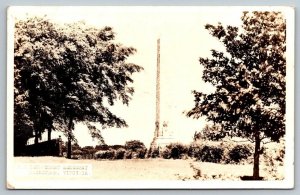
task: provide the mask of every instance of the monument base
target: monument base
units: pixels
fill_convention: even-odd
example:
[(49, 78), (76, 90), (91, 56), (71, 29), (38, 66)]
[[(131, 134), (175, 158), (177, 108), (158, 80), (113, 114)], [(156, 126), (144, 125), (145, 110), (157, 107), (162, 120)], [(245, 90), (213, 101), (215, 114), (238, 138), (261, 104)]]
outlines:
[(154, 138), (150, 146), (149, 152), (148, 153), (148, 157), (161, 157), (161, 154), (165, 147), (171, 143), (174, 143), (175, 141), (175, 139), (171, 137), (165, 137), (162, 136)]

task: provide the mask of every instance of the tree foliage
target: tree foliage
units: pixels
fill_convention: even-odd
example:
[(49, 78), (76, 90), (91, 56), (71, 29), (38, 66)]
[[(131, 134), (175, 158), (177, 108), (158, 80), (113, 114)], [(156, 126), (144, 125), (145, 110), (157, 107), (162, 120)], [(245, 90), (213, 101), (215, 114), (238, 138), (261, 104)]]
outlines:
[[(57, 37), (57, 33), (55, 33), (54, 26), (48, 21), (36, 18), (33, 18), (26, 21), (19, 21), (15, 24), (14, 47), (14, 95), (15, 99), (14, 112), (14, 127), (15, 139), (21, 140), (22, 139), (27, 140), (34, 132), (36, 139), (41, 136), (42, 130), (46, 126), (50, 126), (49, 120), (52, 116), (53, 111), (50, 110), (48, 98), (52, 93), (49, 93), (47, 98), (45, 90), (48, 86), (49, 90), (54, 88), (48, 77), (51, 75), (51, 67), (53, 61), (48, 53), (55, 50), (53, 43)], [(27, 132), (25, 135), (25, 128)]]
[(74, 139), (72, 132), (74, 126), (74, 122), (83, 122), (87, 124), (90, 130), (91, 136), (99, 139), (104, 142), (99, 130), (91, 122), (101, 123), (103, 128), (115, 126), (119, 127), (127, 125), (125, 121), (114, 114), (110, 111), (109, 107), (119, 100), (124, 104), (128, 104), (134, 92), (133, 87), (129, 84), (133, 82), (132, 74), (140, 71), (143, 67), (130, 63), (126, 63), (127, 58), (131, 55), (135, 53), (135, 49), (131, 47), (126, 47), (114, 41), (115, 35), (111, 27), (105, 27), (101, 29), (94, 27), (90, 27), (81, 22), (72, 24), (62, 25), (56, 24), (44, 18), (30, 18), (25, 20), (18, 20), (15, 25), (15, 51), (14, 55), (15, 91), (15, 132), (20, 132), (24, 133), (23, 128), (26, 124), (30, 130), (35, 130), (35, 135), (39, 135), (46, 129), (52, 129), (56, 127), (64, 131), (70, 139)]
[(126, 145), (124, 146), (126, 150), (130, 150), (135, 151), (139, 149), (146, 149), (146, 148), (143, 142), (142, 142), (138, 140), (130, 140), (132, 141), (128, 141), (124, 144)]
[(219, 141), (226, 136), (226, 132), (223, 131), (220, 126), (215, 124), (216, 125), (208, 125), (208, 124), (199, 132), (195, 132), (194, 135), (193, 139), (194, 141), (202, 139), (205, 140), (215, 141)]
[[(241, 28), (230, 26), (224, 27), (222, 24), (214, 25), (207, 24), (205, 27), (213, 37), (216, 37), (226, 47), (226, 52), (212, 50), (212, 58), (200, 58), (200, 64), (204, 66), (203, 76), (203, 80), (214, 85), (216, 89), (214, 93), (210, 94), (194, 91), (195, 101), (195, 107), (187, 113), (187, 116), (197, 118), (202, 116), (206, 116), (207, 120), (212, 121), (221, 125), (223, 130), (228, 132), (232, 135), (248, 138), (256, 143), (255, 158), (254, 164), (258, 167), (258, 159), (260, 152), (260, 144), (262, 139), (267, 138), (277, 142), (285, 133), (285, 109), (286, 83), (285, 79), (286, 73), (286, 59), (285, 55), (286, 47), (286, 22), (281, 13), (277, 12), (245, 12), (241, 18), (243, 23)], [(257, 172), (255, 177), (259, 177)]]

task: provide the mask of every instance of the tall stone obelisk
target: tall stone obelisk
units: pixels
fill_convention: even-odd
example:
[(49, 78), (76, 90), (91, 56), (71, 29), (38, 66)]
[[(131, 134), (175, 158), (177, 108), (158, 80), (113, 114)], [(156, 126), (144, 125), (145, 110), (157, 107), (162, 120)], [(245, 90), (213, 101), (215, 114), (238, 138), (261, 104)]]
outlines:
[(160, 39), (158, 39), (157, 42), (157, 62), (156, 85), (156, 112), (155, 129), (155, 137), (159, 137), (160, 135)]
[(154, 136), (150, 146), (150, 149), (148, 155), (149, 157), (153, 156), (153, 152), (157, 150), (159, 147), (158, 139), (161, 134), (160, 131), (160, 39), (158, 39), (157, 42), (157, 58), (156, 83), (156, 110), (155, 115), (156, 113), (155, 122), (155, 127)]
[[(148, 153), (148, 157), (152, 157), (156, 150), (159, 153), (156, 155), (160, 156), (160, 153), (163, 148), (164, 147), (172, 141), (174, 140), (172, 139), (174, 138), (170, 137), (170, 134), (164, 135), (166, 134), (162, 132), (165, 131), (166, 131), (168, 125), (167, 124), (165, 120), (163, 127), (161, 126), (160, 111), (160, 39), (158, 39), (157, 42), (157, 62), (156, 81), (156, 108), (155, 127), (154, 136), (150, 146), (150, 149)], [(163, 129), (164, 127), (165, 129), (165, 130)]]

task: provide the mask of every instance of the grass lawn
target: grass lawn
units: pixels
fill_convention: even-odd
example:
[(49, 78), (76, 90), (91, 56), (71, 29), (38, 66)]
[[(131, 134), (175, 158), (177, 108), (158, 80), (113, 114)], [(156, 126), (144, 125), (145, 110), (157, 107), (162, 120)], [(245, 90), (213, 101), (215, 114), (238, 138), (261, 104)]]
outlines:
[[(243, 165), (221, 164), (202, 162), (195, 161), (191, 159), (184, 160), (180, 159), (176, 160), (170, 159), (145, 159), (111, 160), (72, 160), (61, 157), (14, 157), (14, 173), (19, 176), (25, 179), (23, 175), (18, 172), (23, 171), (18, 167), (21, 165), (29, 165), (34, 163), (41, 164), (51, 164), (62, 165), (83, 164), (91, 166), (92, 174), (86, 177), (87, 179), (102, 180), (197, 180), (195, 179), (204, 180), (212, 180), (216, 179), (221, 180), (240, 180), (240, 176), (248, 175), (252, 175), (252, 165)], [(266, 170), (265, 166), (261, 165), (260, 174), (268, 180), (274, 180)], [(34, 176), (30, 175), (34, 178), (40, 178), (53, 179), (57, 178), (61, 179), (62, 176), (52, 176), (44, 175)], [(278, 167), (278, 170), (276, 174), (277, 177), (283, 177), (283, 167)], [(82, 177), (67, 176), (63, 176), (66, 179), (82, 179)]]

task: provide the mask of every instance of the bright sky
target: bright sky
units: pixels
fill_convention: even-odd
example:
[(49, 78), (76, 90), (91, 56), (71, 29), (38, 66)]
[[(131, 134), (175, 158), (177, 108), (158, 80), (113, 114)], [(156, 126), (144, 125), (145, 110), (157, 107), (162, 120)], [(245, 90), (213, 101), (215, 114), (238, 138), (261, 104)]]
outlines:
[[(128, 128), (117, 129), (117, 128), (106, 129), (102, 131), (103, 136), (107, 144), (123, 144), (127, 141), (137, 139), (143, 141), (148, 147), (153, 138), (155, 126), (155, 95), (156, 63), (157, 47), (156, 42), (159, 37), (161, 40), (161, 122), (168, 121), (168, 129), (173, 132), (175, 140), (185, 143), (191, 142), (195, 131), (200, 131), (206, 123), (204, 119), (197, 120), (186, 117), (183, 112), (192, 108), (194, 104), (192, 90), (207, 92), (213, 91), (212, 87), (201, 80), (202, 68), (198, 61), (200, 57), (209, 57), (211, 49), (223, 50), (222, 45), (203, 28), (206, 23), (215, 24), (219, 22), (225, 24), (240, 25), (241, 10), (236, 8), (216, 7), (212, 9), (197, 7), (90, 7), (80, 8), (70, 7), (24, 8), (15, 10), (14, 15), (23, 18), (27, 12), (29, 16), (33, 15), (37, 15), (41, 16), (46, 15), (50, 19), (56, 22), (63, 23), (68, 23), (78, 21), (84, 21), (89, 25), (93, 25), (98, 27), (111, 26), (116, 33), (116, 40), (126, 46), (131, 46), (137, 49), (137, 53), (129, 59), (129, 61), (142, 66), (145, 70), (134, 75), (134, 83), (135, 93), (128, 107), (117, 103), (112, 109), (114, 113), (126, 120), (129, 126)], [(96, 145), (98, 142), (92, 140), (88, 133), (87, 127), (81, 124), (75, 125), (75, 134), (80, 146), (91, 145)]]

